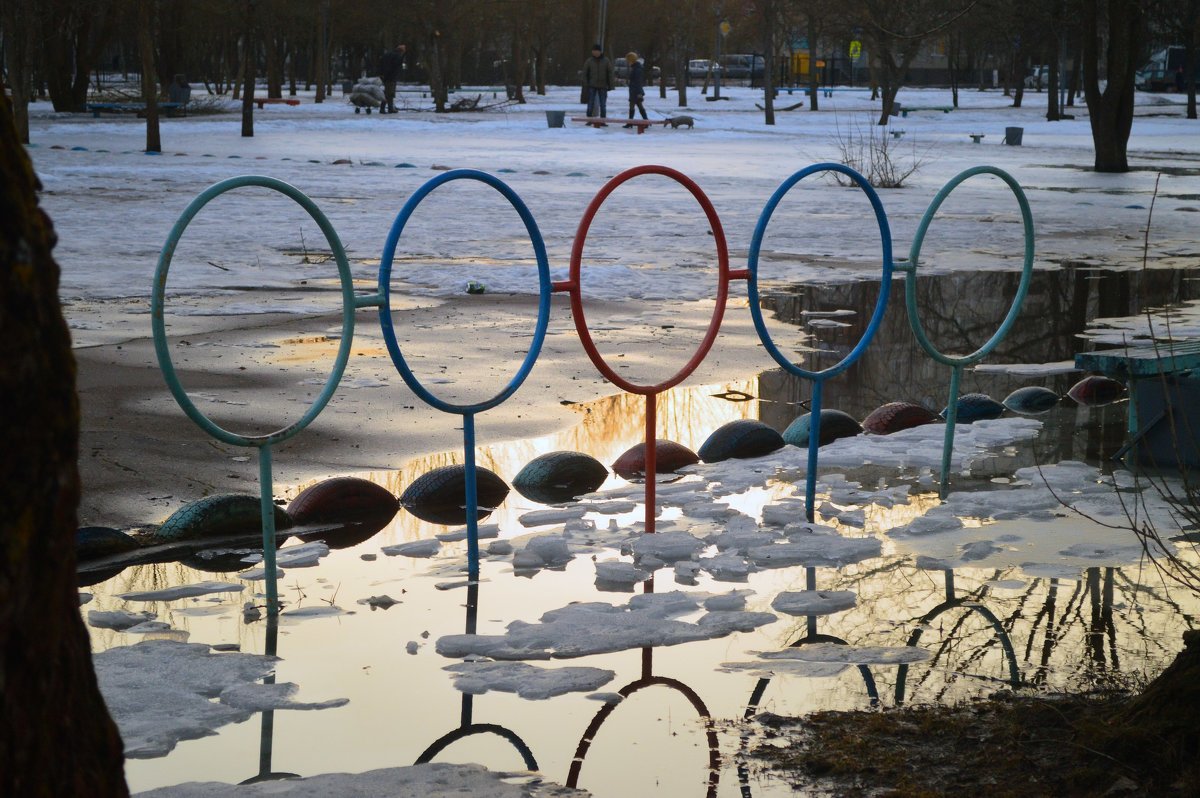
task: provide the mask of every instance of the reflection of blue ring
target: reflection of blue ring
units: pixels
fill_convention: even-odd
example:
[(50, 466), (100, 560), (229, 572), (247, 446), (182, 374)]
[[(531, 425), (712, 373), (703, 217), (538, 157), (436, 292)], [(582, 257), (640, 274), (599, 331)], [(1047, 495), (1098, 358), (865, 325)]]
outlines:
[[(426, 182), (407, 201), (395, 219), (386, 241), (381, 260), (378, 279), (379, 294), (382, 298), (379, 314), (381, 328), (388, 351), (394, 364), (407, 385), (426, 403), (444, 412), (465, 415), (477, 413), (494, 407), (509, 398), (528, 376), (538, 356), (548, 326), (551, 288), (548, 260), (543, 239), (531, 213), (517, 194), (505, 183), (492, 175), (473, 169), (458, 169), (446, 172)], [(400, 350), (391, 317), (390, 292), (391, 270), (397, 244), (405, 225), (422, 200), (436, 188), (448, 182), (459, 179), (472, 179), (488, 184), (501, 193), (518, 212), (529, 234), (537, 261), (539, 281), (539, 303), (538, 318), (532, 342), (521, 366), (505, 388), (492, 398), (472, 405), (457, 405), (438, 398), (424, 387), (410, 369)]]
[[(927, 625), (943, 613), (954, 608), (963, 608), (979, 614), (991, 625), (999, 640), (1008, 666), (1011, 685), (1015, 688), (1020, 686), (1021, 680), (1019, 666), (1010, 637), (997, 616), (987, 607), (964, 597), (948, 599), (935, 607), (918, 621), (906, 645), (914, 648), (920, 640)], [(895, 694), (895, 702), (897, 706), (902, 705), (906, 697), (906, 684), (910, 664), (903, 663), (898, 667)]]
[(492, 733), (508, 741), (521, 756), (527, 770), (538, 771), (538, 766), (536, 760), (530, 748), (516, 733), (505, 727), (495, 724), (472, 723), (465, 725), (442, 736), (428, 747), (418, 758), (414, 764), (423, 764), (429, 762), (451, 744), (466, 737), (484, 733)]
[[(1008, 333), (1020, 311), (1031, 280), (1034, 251), (1034, 231), (1030, 206), (1022, 189), (1015, 179), (999, 168), (990, 166), (977, 166), (963, 171), (950, 180), (937, 194), (923, 216), (911, 246), (905, 290), (906, 304), (910, 325), (920, 345), (931, 357), (943, 364), (958, 367), (974, 364), (991, 352)], [(1003, 321), (991, 338), (973, 353), (957, 357), (943, 354), (930, 342), (919, 319), (916, 298), (916, 277), (920, 253), (926, 233), (938, 209), (953, 190), (967, 179), (977, 174), (991, 174), (1003, 180), (1016, 197), (1022, 217), (1024, 237), (1024, 257), (1022, 273), (1017, 292)]]
[[(264, 447), (287, 440), (310, 424), (327, 404), (338, 386), (348, 360), (353, 339), (355, 300), (352, 278), (344, 248), (331, 223), (310, 198), (298, 189), (283, 181), (263, 176), (248, 175), (230, 178), (210, 186), (189, 204), (174, 225), (162, 249), (156, 270), (151, 299), (152, 331), (157, 359), (169, 389), (186, 415), (212, 437), (231, 445)], [(218, 196), (233, 189), (247, 186), (265, 187), (286, 195), (302, 207), (317, 224), (324, 234), (336, 261), (341, 285), (343, 325), (341, 338), (333, 369), (318, 397), (300, 419), (288, 426), (266, 435), (248, 436), (231, 432), (217, 425), (196, 407), (182, 386), (172, 363), (166, 339), (164, 306), (166, 285), (170, 264), (180, 239), (191, 221), (205, 205)]]
[[(880, 199), (865, 177), (845, 165), (834, 163), (818, 163), (798, 171), (780, 185), (764, 207), (755, 229), (748, 254), (748, 289), (750, 309), (755, 327), (764, 346), (776, 362), (792, 374), (819, 382), (841, 373), (861, 356), (881, 324), (890, 291), (893, 266), (892, 244), (889, 224)], [(837, 172), (848, 176), (867, 196), (874, 210), (880, 233), (883, 259), (880, 293), (871, 320), (857, 345), (836, 365), (817, 371), (810, 371), (793, 364), (775, 345), (762, 317), (757, 282), (759, 252), (769, 222), (777, 206), (790, 189), (802, 179), (814, 173), (828, 171)]]

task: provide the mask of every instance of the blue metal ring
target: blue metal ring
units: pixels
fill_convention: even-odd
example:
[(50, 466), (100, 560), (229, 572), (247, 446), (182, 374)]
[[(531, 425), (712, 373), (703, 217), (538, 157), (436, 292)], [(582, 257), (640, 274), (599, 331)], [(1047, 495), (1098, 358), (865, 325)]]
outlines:
[[(761, 341), (774, 360), (787, 371), (795, 375), (819, 382), (843, 372), (862, 355), (881, 324), (890, 292), (893, 267), (892, 243), (889, 224), (879, 196), (867, 179), (850, 167), (836, 163), (818, 163), (794, 173), (774, 192), (761, 213), (752, 238), (748, 256), (748, 296), (752, 318)], [(874, 210), (880, 233), (883, 259), (880, 291), (873, 314), (865, 331), (856, 346), (837, 364), (818, 371), (810, 371), (794, 364), (776, 347), (765, 324), (760, 306), (757, 282), (759, 252), (769, 222), (777, 206), (790, 189), (802, 179), (816, 172), (838, 172), (847, 176), (866, 194)]]
[[(152, 331), (157, 359), (168, 387), (185, 414), (212, 437), (232, 445), (265, 447), (289, 439), (307, 426), (325, 407), (337, 388), (348, 361), (353, 340), (355, 300), (352, 278), (345, 251), (331, 223), (310, 198), (294, 186), (276, 179), (262, 176), (247, 175), (230, 178), (213, 185), (196, 197), (183, 212), (173, 227), (161, 251), (156, 269), (151, 300)], [(208, 202), (227, 191), (248, 186), (264, 187), (286, 195), (302, 207), (322, 230), (336, 261), (341, 286), (343, 324), (341, 338), (333, 369), (320, 394), (302, 417), (291, 425), (265, 435), (249, 436), (234, 433), (219, 426), (200, 411), (191, 400), (180, 382), (172, 362), (166, 338), (164, 312), (166, 284), (171, 261), (179, 241), (190, 222)]]
[[(405, 204), (395, 219), (385, 244), (379, 269), (378, 288), (382, 299), (379, 316), (382, 333), (393, 363), (408, 386), (426, 403), (443, 412), (470, 415), (492, 408), (509, 398), (526, 379), (537, 358), (548, 327), (551, 289), (549, 266), (544, 242), (533, 216), (516, 192), (501, 180), (485, 172), (471, 169), (458, 169), (445, 172), (422, 185)], [(537, 261), (540, 293), (537, 324), (530, 347), (519, 369), (504, 389), (490, 399), (470, 405), (459, 405), (442, 400), (426, 389), (412, 372), (400, 351), (391, 317), (390, 290), (390, 277), (397, 244), (407, 222), (422, 200), (440, 185), (459, 179), (477, 180), (491, 186), (501, 193), (518, 212), (529, 234)]]

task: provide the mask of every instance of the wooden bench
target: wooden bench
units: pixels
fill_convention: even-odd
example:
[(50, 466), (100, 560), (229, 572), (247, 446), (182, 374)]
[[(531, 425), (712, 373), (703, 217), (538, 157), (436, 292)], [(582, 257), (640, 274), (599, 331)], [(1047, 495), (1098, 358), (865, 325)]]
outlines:
[(636, 131), (639, 135), (643, 133), (646, 128), (655, 125), (665, 124), (665, 120), (619, 119), (615, 118), (593, 117), (571, 117), (572, 121), (583, 122), (590, 126), (601, 127), (610, 125), (617, 126), (623, 126), (636, 127)]
[(901, 105), (900, 108), (901, 115), (906, 118), (910, 112), (929, 111), (940, 111), (944, 113), (948, 113), (954, 110), (953, 106), (934, 106), (912, 107)]
[[(91, 112), (94, 118), (99, 118), (102, 113), (136, 113), (140, 118), (146, 114), (146, 103), (130, 103), (100, 102), (86, 104), (87, 111)], [(171, 117), (184, 107), (182, 103), (164, 102), (157, 105), (159, 110), (165, 112), (166, 116)]]
[(256, 98), (252, 101), (256, 103), (259, 109), (263, 109), (266, 104), (282, 104), (290, 106), (297, 106), (300, 104), (300, 100), (295, 98)]

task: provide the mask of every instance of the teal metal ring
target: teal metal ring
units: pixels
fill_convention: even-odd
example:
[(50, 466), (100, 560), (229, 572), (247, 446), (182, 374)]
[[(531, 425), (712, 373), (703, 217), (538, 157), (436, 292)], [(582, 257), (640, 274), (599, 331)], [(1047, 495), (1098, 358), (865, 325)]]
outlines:
[[(999, 168), (985, 165), (967, 169), (950, 180), (938, 193), (925, 212), (911, 246), (908, 264), (902, 268), (908, 272), (905, 282), (906, 305), (910, 326), (923, 349), (938, 362), (955, 367), (960, 367), (976, 363), (992, 351), (1007, 334), (1018, 316), (1030, 284), (1034, 251), (1034, 234), (1032, 216), (1027, 198), (1015, 179)], [(1016, 196), (1022, 215), (1024, 234), (1024, 259), (1022, 275), (1017, 292), (1006, 316), (993, 336), (972, 354), (956, 357), (943, 354), (929, 340), (920, 322), (917, 309), (916, 280), (920, 252), (927, 230), (940, 206), (955, 188), (969, 178), (981, 174), (991, 174), (1003, 180)]]
[[(293, 186), (277, 179), (261, 176), (247, 175), (227, 179), (211, 186), (195, 198), (182, 213), (172, 229), (161, 251), (155, 275), (151, 301), (152, 330), (157, 359), (168, 387), (176, 400), (187, 416), (213, 438), (232, 445), (250, 447), (264, 447), (287, 440), (309, 425), (325, 407), (335, 391), (345, 370), (353, 341), (355, 301), (353, 283), (345, 250), (330, 221), (309, 197)], [(337, 264), (342, 294), (342, 336), (333, 369), (320, 394), (300, 419), (289, 425), (268, 434), (254, 436), (238, 434), (222, 428), (201, 412), (191, 400), (180, 382), (172, 362), (166, 338), (164, 312), (166, 284), (170, 265), (179, 241), (188, 225), (201, 209), (215, 198), (231, 190), (244, 187), (264, 187), (286, 195), (302, 207), (323, 231)]]

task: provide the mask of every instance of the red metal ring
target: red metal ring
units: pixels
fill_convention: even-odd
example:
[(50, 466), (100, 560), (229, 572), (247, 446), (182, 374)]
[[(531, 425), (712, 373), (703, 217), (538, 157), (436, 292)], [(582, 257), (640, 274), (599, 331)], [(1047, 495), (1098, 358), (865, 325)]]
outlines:
[[(561, 287), (569, 291), (574, 322), (582, 344), (589, 357), (601, 373), (611, 382), (627, 392), (645, 395), (657, 394), (676, 385), (693, 372), (710, 350), (718, 332), (725, 308), (730, 280), (727, 245), (721, 224), (715, 209), (707, 197), (695, 182), (677, 170), (657, 165), (641, 165), (627, 170), (613, 177), (599, 191), (588, 206), (577, 229), (571, 254), (569, 283)], [(583, 308), (580, 277), (582, 254), (590, 224), (605, 199), (624, 182), (642, 174), (656, 174), (669, 177), (687, 188), (696, 199), (708, 218), (717, 248), (719, 276), (716, 305), (706, 334), (698, 349), (680, 371), (668, 379), (655, 385), (643, 386), (627, 381), (610, 368), (598, 351), (588, 329)]]

